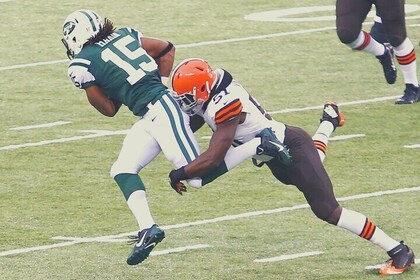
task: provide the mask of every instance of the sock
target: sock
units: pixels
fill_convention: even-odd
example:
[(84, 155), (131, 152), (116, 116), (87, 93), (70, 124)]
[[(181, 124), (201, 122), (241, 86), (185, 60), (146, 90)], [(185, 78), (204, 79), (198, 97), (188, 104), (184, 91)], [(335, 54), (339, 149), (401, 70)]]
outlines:
[(379, 43), (370, 36), (370, 34), (362, 30), (356, 40), (346, 45), (355, 50), (358, 50), (373, 54), (373, 55), (378, 56), (383, 55), (385, 52), (385, 46)]
[(328, 121), (322, 121), (319, 126), (312, 138), (316, 147), (321, 160), (322, 162), (325, 159), (327, 150), (328, 141), (334, 129), (334, 127), (332, 123)]
[(400, 244), (399, 242), (390, 237), (379, 228), (368, 218), (362, 214), (348, 209), (342, 208), (342, 212), (339, 220), (337, 226), (344, 228), (357, 235), (377, 245), (382, 248), (387, 252), (394, 248)]
[(416, 52), (412, 43), (407, 37), (403, 42), (403, 43), (398, 46), (394, 48), (394, 51), (406, 84), (412, 84), (418, 86), (419, 82), (417, 76)]
[(206, 175), (201, 178), (193, 178), (188, 180), (189, 185), (195, 188), (199, 188), (211, 182), (220, 176), (224, 174), (230, 170), (234, 168), (248, 158), (256, 154), (257, 146), (261, 144), (261, 139), (257, 137), (243, 144), (233, 148), (229, 149), (226, 154), (224, 160), (219, 167), (210, 174)]
[(130, 195), (127, 201), (127, 205), (134, 215), (139, 227), (139, 231), (144, 229), (149, 228), (155, 224), (155, 223), (151, 214), (150, 211), (146, 197), (146, 192), (143, 190), (137, 190)]

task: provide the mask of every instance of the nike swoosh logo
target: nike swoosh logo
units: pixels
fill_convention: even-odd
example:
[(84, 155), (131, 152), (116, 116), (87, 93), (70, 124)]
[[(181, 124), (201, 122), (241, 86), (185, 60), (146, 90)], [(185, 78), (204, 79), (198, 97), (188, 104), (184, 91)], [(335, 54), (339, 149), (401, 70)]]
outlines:
[(271, 141), (269, 141), (269, 142), (279, 148), (279, 151), (283, 151), (284, 150), (284, 146), (281, 145), (275, 142)]
[(157, 245), (155, 244), (157, 243), (153, 242), (151, 243), (147, 246), (144, 248), (146, 249), (152, 246), (153, 246), (153, 247)]
[(135, 244), (137, 245), (134, 246), (139, 247), (143, 244), (143, 243), (146, 236), (146, 234), (144, 234), (139, 242)]

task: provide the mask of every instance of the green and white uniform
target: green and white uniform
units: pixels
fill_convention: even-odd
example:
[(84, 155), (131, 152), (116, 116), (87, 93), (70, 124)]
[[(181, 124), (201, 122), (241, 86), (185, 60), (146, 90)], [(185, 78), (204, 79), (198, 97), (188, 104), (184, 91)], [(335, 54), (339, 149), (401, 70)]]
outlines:
[(137, 116), (141, 117), (139, 121), (134, 124), (127, 134), (118, 158), (111, 169), (111, 175), (114, 179), (118, 174), (136, 174), (162, 151), (167, 159), (177, 168), (187, 164), (196, 158), (199, 153), (199, 146), (189, 125), (189, 118), (179, 107), (172, 97), (167, 87), (162, 84), (160, 75), (155, 61), (142, 47), (140, 39), (142, 35), (139, 31), (129, 28), (122, 28), (117, 30), (105, 39), (92, 45), (85, 46), (70, 63), (68, 70), (68, 74), (75, 86), (84, 89), (93, 85), (98, 85), (106, 96), (125, 105)]

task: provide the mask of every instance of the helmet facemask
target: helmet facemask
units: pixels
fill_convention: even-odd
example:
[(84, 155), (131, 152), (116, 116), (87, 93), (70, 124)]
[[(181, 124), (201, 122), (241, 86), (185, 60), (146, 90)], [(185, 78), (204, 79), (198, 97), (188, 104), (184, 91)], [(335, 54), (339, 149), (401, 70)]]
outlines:
[(174, 70), (170, 78), (173, 90), (174, 90), (174, 97), (180, 105), (181, 109), (189, 115), (194, 115), (198, 113), (209, 99), (212, 86), (216, 79), (216, 75), (212, 70), (209, 64), (205, 60), (195, 58), (193, 59), (188, 59), (181, 62)]

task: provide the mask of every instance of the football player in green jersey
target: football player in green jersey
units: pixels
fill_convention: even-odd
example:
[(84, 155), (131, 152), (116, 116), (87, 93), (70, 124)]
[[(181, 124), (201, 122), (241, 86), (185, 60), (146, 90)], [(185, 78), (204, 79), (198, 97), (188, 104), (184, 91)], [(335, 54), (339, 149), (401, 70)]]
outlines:
[[(165, 238), (164, 231), (157, 226), (151, 214), (146, 197), (145, 187), (138, 173), (162, 151), (167, 159), (177, 168), (186, 165), (199, 155), (199, 146), (191, 129), (189, 116), (183, 112), (162, 81), (163, 77), (168, 77), (173, 66), (175, 49), (170, 42), (144, 36), (137, 30), (130, 28), (115, 29), (112, 22), (107, 17), (103, 20), (96, 12), (89, 10), (77, 10), (66, 18), (63, 25), (63, 42), (67, 50), (67, 54), (71, 61), (68, 68), (68, 75), (76, 87), (85, 90), (89, 103), (105, 116), (112, 117), (116, 114), (122, 104), (126, 105), (139, 120), (132, 126), (124, 140), (119, 156), (111, 168), (111, 175), (121, 189), (129, 207), (136, 219), (139, 227), (138, 235), (134, 237), (135, 245), (127, 260), (128, 264), (135, 265), (145, 260), (156, 245)], [(257, 150), (264, 155), (275, 156), (279, 151), (278, 147), (255, 138), (248, 143), (230, 151), (221, 165), (208, 178), (196, 179), (195, 185), (203, 185), (231, 169), (247, 158), (255, 154)]]

